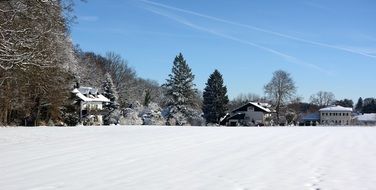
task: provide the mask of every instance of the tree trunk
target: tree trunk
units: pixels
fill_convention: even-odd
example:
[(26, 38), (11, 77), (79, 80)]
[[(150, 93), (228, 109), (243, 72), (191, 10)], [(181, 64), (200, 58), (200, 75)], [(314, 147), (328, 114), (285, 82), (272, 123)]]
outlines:
[(280, 122), (279, 124), (280, 109), (280, 104), (278, 101), (276, 108), (277, 124), (279, 127)]

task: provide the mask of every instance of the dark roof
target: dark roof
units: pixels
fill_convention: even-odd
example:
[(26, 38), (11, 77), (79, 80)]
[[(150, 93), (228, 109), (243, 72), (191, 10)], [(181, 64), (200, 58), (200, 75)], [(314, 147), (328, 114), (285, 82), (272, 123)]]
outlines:
[(320, 114), (318, 113), (310, 113), (305, 115), (300, 119), (303, 121), (319, 121), (320, 119)]
[(239, 113), (237, 114), (236, 114), (228, 118), (228, 120), (234, 119), (237, 120), (244, 120), (245, 116), (245, 113)]

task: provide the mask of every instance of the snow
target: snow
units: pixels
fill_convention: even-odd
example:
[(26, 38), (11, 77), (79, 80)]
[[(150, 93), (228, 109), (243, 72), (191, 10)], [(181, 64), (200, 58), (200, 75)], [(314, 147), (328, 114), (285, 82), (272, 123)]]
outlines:
[(77, 93), (76, 95), (85, 102), (110, 102), (110, 100), (102, 95), (93, 96), (91, 95), (93, 97), (87, 97), (84, 95), (80, 93)]
[(264, 103), (250, 102), (249, 103), (253, 105), (254, 105), (254, 106), (259, 108), (259, 109), (263, 110), (268, 113), (272, 112), (271, 111), (271, 110), (263, 106), (266, 106), (268, 104)]
[(330, 106), (332, 107), (323, 108), (319, 110), (320, 112), (333, 111), (338, 111), (351, 112), (354, 110), (351, 108), (339, 106)]
[(110, 102), (110, 100), (104, 96), (100, 94), (98, 95), (90, 95), (86, 96), (80, 92), (76, 89), (75, 89), (71, 92), (74, 93), (75, 93), (77, 97), (78, 97), (84, 101), (85, 102)]
[(355, 116), (354, 119), (357, 119), (359, 121), (376, 121), (376, 115), (375, 113), (371, 113), (367, 114), (366, 112), (366, 114)]
[(97, 190), (101, 189), (162, 190), (176, 189), (183, 190), (274, 190), (278, 189), (299, 190), (354, 190), (374, 189), (376, 182), (376, 128), (370, 127), (264, 127), (255, 128), (241, 127), (236, 128), (216, 127), (184, 127), (112, 126), (110, 127), (72, 127), (0, 128), (0, 189), (13, 190), (75, 190), (84, 189)]

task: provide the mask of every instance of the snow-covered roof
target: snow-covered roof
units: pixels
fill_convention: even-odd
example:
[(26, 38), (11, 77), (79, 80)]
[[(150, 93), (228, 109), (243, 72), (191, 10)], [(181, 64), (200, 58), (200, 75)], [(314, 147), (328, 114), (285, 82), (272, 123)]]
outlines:
[(251, 106), (250, 105), (258, 108), (265, 112), (270, 113), (271, 113), (271, 110), (270, 109), (263, 106), (264, 105), (269, 105), (265, 103), (251, 102), (249, 102), (241, 106), (236, 109), (235, 109), (231, 112), (236, 112), (240, 109), (247, 107)]
[(271, 110), (269, 108), (263, 107), (269, 105), (266, 103), (261, 103), (253, 102), (249, 102), (249, 104), (255, 105), (254, 106), (259, 108), (265, 111), (266, 112), (271, 112)]
[(323, 108), (318, 111), (322, 112), (352, 112), (353, 110), (352, 108), (339, 106), (333, 106), (329, 107)]
[(81, 88), (76, 88), (71, 92), (73, 93), (83, 101), (86, 102), (110, 102), (110, 100), (104, 96), (98, 93), (98, 90), (94, 88), (88, 87), (79, 87)]
[(370, 114), (365, 114), (356, 116), (353, 118), (359, 121), (376, 121), (376, 113), (368, 113)]
[(98, 93), (98, 89), (90, 87), (79, 87), (77, 90), (81, 93), (85, 95), (90, 94), (96, 94)]

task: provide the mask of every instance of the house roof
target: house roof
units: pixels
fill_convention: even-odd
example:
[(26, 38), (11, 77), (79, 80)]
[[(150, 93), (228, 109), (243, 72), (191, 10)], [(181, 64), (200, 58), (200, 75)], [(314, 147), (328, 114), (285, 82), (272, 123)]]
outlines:
[(77, 90), (81, 93), (85, 95), (90, 94), (96, 94), (98, 93), (98, 89), (90, 87), (79, 87)]
[(220, 123), (221, 123), (227, 120), (230, 116), (230, 115), (228, 112), (226, 115), (220, 118)]
[(264, 112), (271, 113), (271, 110), (263, 106), (263, 105), (267, 105), (263, 103), (251, 102), (249, 102), (245, 104), (246, 105), (241, 106), (238, 108), (232, 111), (233, 112), (235, 112), (240, 111), (240, 110), (250, 106), (253, 106), (260, 109), (260, 110)]
[(104, 96), (98, 93), (98, 90), (94, 88), (88, 87), (79, 87), (81, 88), (76, 88), (71, 92), (73, 93), (83, 101), (86, 102), (110, 102), (110, 100)]
[(238, 120), (243, 120), (245, 117), (245, 113), (240, 113), (236, 114), (228, 118), (228, 120), (233, 120), (231, 119)]
[(356, 116), (353, 118), (359, 121), (376, 121), (376, 113), (368, 113), (370, 114), (365, 114)]
[(318, 113), (310, 113), (306, 115), (305, 115), (300, 119), (303, 121), (319, 121), (320, 119), (320, 114)]
[(318, 111), (323, 112), (351, 112), (354, 110), (351, 108), (339, 106), (331, 106), (329, 107), (323, 108)]

